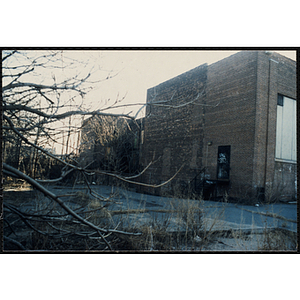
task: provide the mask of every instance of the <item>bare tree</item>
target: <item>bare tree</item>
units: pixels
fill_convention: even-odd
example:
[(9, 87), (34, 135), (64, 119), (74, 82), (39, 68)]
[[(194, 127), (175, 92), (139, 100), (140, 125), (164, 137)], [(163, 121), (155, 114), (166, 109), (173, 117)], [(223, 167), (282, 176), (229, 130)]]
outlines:
[[(8, 177), (20, 179), (26, 182), (49, 200), (38, 201), (36, 209), (26, 207), (26, 201), (17, 206), (17, 200), (10, 203), (4, 201), (4, 225), (5, 233), (4, 240), (23, 250), (28, 247), (10, 236), (18, 237), (21, 224), (31, 231), (32, 237), (36, 235), (36, 241), (43, 241), (43, 245), (33, 246), (32, 242), (29, 248), (60, 249), (58, 245), (66, 245), (70, 243), (69, 249), (75, 249), (74, 240), (76, 237), (80, 248), (104, 250), (113, 248), (120, 236), (131, 235), (139, 235), (139, 232), (130, 232), (118, 229), (119, 224), (111, 223), (103, 224), (101, 218), (109, 213), (107, 207), (114, 201), (112, 195), (105, 197), (94, 191), (90, 185), (88, 177), (94, 174), (104, 174), (126, 182), (155, 187), (155, 186), (135, 181), (153, 162), (138, 174), (126, 176), (114, 169), (90, 169), (90, 163), (81, 165), (78, 160), (76, 147), (69, 151), (71, 142), (70, 138), (73, 133), (78, 133), (81, 129), (81, 125), (72, 125), (74, 119), (86, 116), (104, 116), (112, 118), (135, 119), (129, 115), (111, 114), (106, 110), (118, 105), (118, 101), (111, 105), (96, 111), (88, 111), (84, 105), (84, 97), (97, 82), (109, 79), (110, 75), (96, 81), (92, 80), (93, 70), (87, 70), (87, 65), (83, 62), (67, 58), (63, 51), (24, 51), (11, 50), (2, 52), (2, 71), (3, 75), (2, 98), (3, 103), (2, 110), (3, 119), (2, 123), (3, 139), (2, 147), (4, 153), (3, 174)], [(57, 183), (73, 172), (79, 172), (84, 179), (88, 192), (63, 195), (54, 194), (44, 185), (50, 183)], [(51, 147), (54, 143), (58, 144), (63, 136), (67, 142), (61, 146), (65, 148), (65, 155), (59, 155), (53, 152)], [(55, 164), (60, 171), (55, 178), (49, 178), (49, 174), (45, 170), (47, 165), (51, 171)], [(63, 199), (75, 199), (76, 205), (72, 207), (66, 203)], [(92, 209), (87, 203), (91, 203), (91, 198), (98, 202), (97, 208)], [(80, 70), (73, 75), (69, 76), (63, 75), (70, 69)], [(102, 132), (98, 138), (107, 139), (110, 135)], [(177, 173), (169, 180), (156, 186), (164, 185), (175, 177)], [(121, 153), (115, 146), (116, 151), (114, 159)], [(117, 135), (122, 138), (121, 130)], [(66, 119), (67, 126), (63, 123)]]
[(81, 147), (81, 155), (80, 157), (83, 164), (88, 162), (93, 164), (93, 168), (106, 170), (112, 172), (112, 171), (121, 175), (134, 175), (139, 169), (138, 158), (141, 130), (141, 122), (138, 120), (130, 120), (121, 117), (105, 116), (95, 116), (85, 120), (82, 128)]
[[(7, 154), (4, 158), (3, 173), (8, 176), (21, 179), (28, 183), (60, 206), (60, 210), (53, 214), (49, 211), (26, 213), (14, 204), (4, 203), (5, 215), (13, 215), (23, 222), (26, 226), (38, 234), (58, 239), (69, 235), (86, 236), (91, 240), (95, 240), (95, 234), (99, 237), (107, 248), (111, 249), (111, 245), (106, 239), (105, 235), (113, 233), (130, 234), (113, 229), (102, 228), (90, 222), (84, 217), (82, 212), (76, 211), (65, 205), (58, 195), (53, 194), (38, 182), (57, 182), (74, 170), (80, 172), (85, 176), (90, 175), (85, 166), (79, 166), (76, 160), (70, 158), (72, 152), (67, 153), (70, 146), (70, 135), (81, 128), (71, 126), (71, 116), (90, 115), (110, 115), (102, 111), (88, 111), (84, 109), (84, 97), (94, 82), (89, 81), (93, 71), (81, 70), (78, 65), (84, 63), (62, 57), (65, 54), (61, 51), (35, 52), (15, 51), (3, 51), (2, 56), (3, 77), (2, 96), (3, 103), (2, 107), (3, 115), (3, 149)], [(61, 165), (62, 174), (53, 180), (46, 179), (34, 180), (36, 176), (41, 177), (41, 172), (37, 173), (38, 163), (41, 167), (41, 158), (52, 160)], [(53, 142), (58, 142), (60, 136), (66, 136), (65, 155), (57, 155), (48, 149)], [(61, 227), (65, 222), (65, 215), (72, 216), (78, 229), (67, 231)], [(71, 77), (59, 79), (55, 76), (75, 66), (81, 71)], [(98, 210), (104, 209), (105, 203), (110, 200), (92, 193), (93, 197), (104, 203)], [(60, 128), (58, 123), (65, 120), (69, 121), (66, 133), (64, 127)], [(26, 160), (26, 168), (20, 169), (20, 159)], [(83, 234), (81, 226), (90, 228), (90, 232)], [(6, 225), (13, 230), (8, 218), (5, 218)], [(47, 224), (44, 231), (39, 229), (40, 224)], [(60, 223), (60, 230), (55, 226), (53, 221)], [(39, 222), (39, 227), (35, 227), (31, 222)], [(12, 241), (10, 237), (6, 236), (6, 241)], [(24, 149), (28, 149), (30, 153), (25, 153)], [(14, 156), (9, 152), (14, 149)], [(88, 214), (85, 209), (84, 215)], [(106, 76), (104, 80), (110, 78)]]

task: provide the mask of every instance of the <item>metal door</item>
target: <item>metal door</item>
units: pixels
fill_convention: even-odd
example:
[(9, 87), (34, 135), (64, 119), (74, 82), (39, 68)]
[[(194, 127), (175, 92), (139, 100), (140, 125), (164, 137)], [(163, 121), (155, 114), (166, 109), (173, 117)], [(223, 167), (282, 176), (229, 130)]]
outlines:
[(218, 148), (218, 152), (217, 171), (217, 179), (225, 179), (229, 180), (230, 166), (230, 152), (231, 146), (219, 146)]

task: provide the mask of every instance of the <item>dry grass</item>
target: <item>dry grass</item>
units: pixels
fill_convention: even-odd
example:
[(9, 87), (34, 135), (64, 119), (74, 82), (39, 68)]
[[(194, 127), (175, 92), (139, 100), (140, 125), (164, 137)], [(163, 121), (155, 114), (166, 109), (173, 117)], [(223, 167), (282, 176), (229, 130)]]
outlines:
[[(202, 200), (186, 200), (179, 197), (174, 197), (167, 208), (153, 210), (146, 209), (142, 204), (138, 207), (134, 206), (130, 198), (126, 199), (127, 209), (111, 209), (109, 205), (103, 207), (103, 203), (90, 197), (87, 193), (80, 191), (73, 196), (72, 201), (77, 204), (79, 213), (83, 207), (81, 215), (94, 224), (103, 228), (115, 228), (132, 232), (140, 232), (140, 236), (111, 235), (107, 238), (114, 250), (121, 251), (225, 251), (272, 251), (297, 250), (297, 235), (283, 229), (269, 230), (266, 225), (263, 233), (244, 232), (242, 225), (234, 230), (221, 231), (223, 219), (224, 209), (219, 209), (209, 216), (205, 215)], [(27, 249), (36, 250), (102, 250), (107, 248), (103, 240), (96, 236), (89, 237), (75, 233), (82, 232), (81, 226), (68, 216), (62, 221), (46, 223), (41, 220), (37, 220), (30, 222), (38, 231), (29, 230), (22, 221), (12, 214), (5, 213), (5, 217), (9, 221), (10, 225), (5, 224), (5, 234), (21, 242)], [(58, 205), (38, 193), (31, 201), (35, 204), (35, 211), (46, 214), (63, 213)], [(19, 200), (18, 204), (20, 209), (29, 201), (18, 194)], [(271, 211), (261, 218), (276, 217)], [(9, 243), (5, 243), (6, 250), (15, 248)], [(55, 238), (52, 233), (60, 236)], [(46, 236), (43, 232), (47, 232)]]
[(259, 250), (270, 251), (278, 251), (297, 250), (298, 248), (297, 238), (297, 234), (293, 232), (287, 230), (281, 229), (277, 229), (269, 230), (271, 229), (266, 229), (262, 235), (261, 243), (259, 244), (258, 249)]

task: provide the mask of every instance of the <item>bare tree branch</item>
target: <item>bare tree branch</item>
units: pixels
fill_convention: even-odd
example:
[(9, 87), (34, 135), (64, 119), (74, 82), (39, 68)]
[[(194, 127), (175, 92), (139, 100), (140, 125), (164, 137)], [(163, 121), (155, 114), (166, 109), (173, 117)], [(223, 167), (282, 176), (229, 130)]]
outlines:
[(27, 106), (19, 105), (4, 105), (3, 107), (3, 111), (14, 111), (18, 110), (23, 111), (27, 111), (43, 117), (45, 118), (54, 119), (58, 120), (66, 118), (73, 115), (88, 115), (93, 116), (97, 115), (104, 116), (124, 117), (126, 118), (133, 119), (135, 118), (126, 114), (117, 114), (105, 113), (98, 111), (87, 112), (83, 111), (75, 110), (77, 111), (71, 111), (64, 113), (60, 114), (56, 114), (50, 115), (43, 112), (41, 110), (32, 108)]
[(4, 240), (5, 240), (12, 243), (18, 247), (19, 249), (23, 250), (27, 250), (22, 244), (17, 241), (6, 236), (3, 236)]
[[(100, 79), (93, 82), (94, 70), (98, 68), (93, 66), (88, 70), (78, 68), (78, 61), (63, 57), (63, 51), (55, 52), (15, 51), (6, 51), (2, 61), (3, 82), (2, 91), (3, 104), (2, 108), (3, 116), (3, 145), (5, 156), (3, 167), (3, 175), (21, 179), (46, 196), (41, 202), (36, 197), (37, 206), (29, 211), (18, 206), (5, 204), (6, 209), (12, 217), (7, 224), (20, 223), (25, 224), (27, 230), (39, 237), (58, 239), (67, 244), (70, 237), (86, 240), (88, 250), (97, 247), (112, 250), (112, 242), (121, 235), (137, 236), (141, 234), (129, 232), (115, 224), (115, 219), (102, 223), (105, 218), (111, 217), (110, 210), (117, 214), (113, 204), (124, 204), (115, 201), (116, 197), (112, 190), (107, 198), (96, 191), (90, 181), (107, 176), (135, 185), (157, 188), (164, 186), (174, 179), (181, 170), (183, 166), (169, 179), (159, 184), (148, 184), (137, 181), (156, 161), (152, 161), (142, 170), (135, 155), (139, 148), (140, 123), (136, 121), (137, 114), (145, 107), (180, 108), (186, 105), (203, 105), (198, 101), (204, 93), (202, 92), (192, 99), (176, 98), (176, 92), (168, 99), (158, 100), (156, 93), (150, 102), (142, 106), (134, 117), (129, 114), (113, 114), (113, 109), (132, 106), (138, 104), (120, 104), (121, 99), (116, 99), (113, 104), (106, 102), (104, 106), (94, 112), (85, 108), (85, 94), (93, 88), (93, 84), (103, 81)], [(67, 195), (57, 195), (42, 184), (70, 181), (75, 184), (78, 180), (84, 179), (85, 191), (80, 191), (82, 195), (66, 192)], [(90, 117), (95, 136), (90, 136), (84, 140), (83, 136), (85, 115)], [(82, 146), (90, 148), (94, 155), (85, 161), (81, 161)], [(76, 72), (66, 80), (67, 67)], [(61, 145), (63, 150), (58, 154), (53, 151), (54, 146)], [(97, 149), (97, 145), (103, 145), (112, 152), (103, 153), (103, 148)], [(107, 156), (103, 164), (98, 164), (100, 160), (97, 155)], [(104, 126), (97, 124), (100, 118), (105, 119)], [(18, 241), (10, 241), (23, 250)], [(78, 135), (74, 141), (71, 137), (74, 133)], [(111, 78), (110, 73), (104, 80)], [(86, 63), (80, 64), (86, 67)], [(119, 119), (123, 120), (120, 125)], [(9, 230), (10, 226), (4, 227)], [(79, 203), (74, 204), (78, 199)]]
[[(60, 86), (54, 85), (47, 85), (37, 84), (29, 82), (21, 82), (11, 83), (2, 87), (2, 92), (4, 92), (7, 90), (23, 87), (31, 87), (36, 89), (39, 90), (47, 89), (52, 90), (73, 90), (81, 93), (85, 93), (80, 90), (78, 90), (78, 88), (82, 83), (84, 80), (84, 79), (77, 84)], [(87, 78), (91, 75), (89, 74), (88, 74)]]
[(16, 50), (14, 50), (2, 58), (2, 62), (3, 62), (8, 58), (13, 55), (18, 51)]
[(75, 170), (76, 169), (72, 168), (71, 169), (67, 171), (62, 173), (61, 177), (55, 179), (51, 179), (45, 180), (36, 179), (37, 182), (42, 183), (54, 183), (58, 182), (62, 180), (69, 174)]
[[(160, 184), (148, 184), (141, 182), (134, 181), (126, 179), (126, 177), (123, 177), (116, 174), (105, 172), (98, 170), (93, 170), (93, 172), (100, 174), (108, 175), (109, 176), (114, 177), (123, 181), (129, 183), (133, 184), (147, 187), (158, 188), (163, 186), (167, 184), (173, 180), (178, 174), (182, 169), (184, 167), (184, 163), (175, 174), (170, 178), (166, 181)], [(136, 175), (138, 176), (142, 175), (140, 174)], [(143, 171), (144, 173), (144, 170)]]
[(16, 169), (4, 163), (3, 166), (3, 170), (4, 172), (8, 171), (8, 172), (16, 174), (19, 178), (23, 179), (46, 196), (50, 198), (56, 202), (67, 212), (73, 217), (82, 223), (97, 231), (98, 232), (99, 231), (105, 233), (116, 233), (128, 235), (140, 235), (140, 233), (131, 233), (117, 230), (105, 229), (99, 227), (91, 223), (85, 219), (81, 217), (70, 208), (66, 205), (64, 203), (59, 197), (45, 188), (33, 179)]

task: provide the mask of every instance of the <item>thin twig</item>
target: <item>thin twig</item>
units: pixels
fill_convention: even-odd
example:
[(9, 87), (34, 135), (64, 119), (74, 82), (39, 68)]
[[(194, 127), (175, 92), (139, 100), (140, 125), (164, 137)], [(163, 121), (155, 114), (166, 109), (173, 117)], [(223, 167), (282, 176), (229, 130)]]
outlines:
[(56, 202), (66, 211), (73, 217), (83, 224), (84, 224), (92, 228), (97, 231), (100, 231), (106, 233), (112, 232), (117, 233), (128, 235), (140, 235), (140, 233), (132, 233), (107, 229), (100, 228), (81, 217), (70, 208), (66, 205), (65, 205), (63, 201), (59, 199), (59, 197), (45, 188), (33, 179), (16, 169), (4, 163), (3, 166), (3, 171), (8, 171), (17, 175), (21, 178), (25, 180), (34, 187), (39, 190), (46, 196), (52, 199)]
[(12, 243), (18, 247), (22, 250), (27, 250), (22, 244), (17, 241), (6, 236), (3, 236), (4, 240), (5, 240)]

